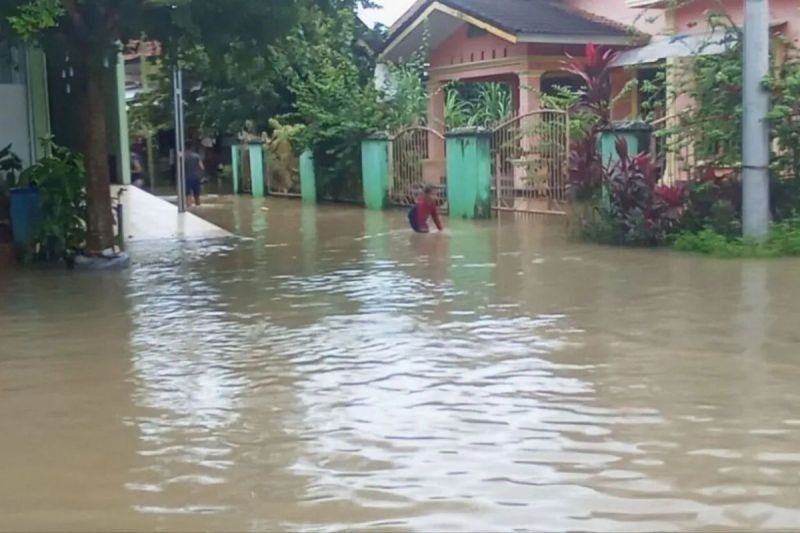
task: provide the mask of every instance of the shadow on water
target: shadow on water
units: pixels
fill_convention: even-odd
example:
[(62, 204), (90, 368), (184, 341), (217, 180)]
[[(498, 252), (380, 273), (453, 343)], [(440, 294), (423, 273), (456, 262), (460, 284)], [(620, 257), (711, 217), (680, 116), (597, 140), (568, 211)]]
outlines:
[(508, 216), (485, 222), (450, 220), (445, 235), (411, 235), (403, 211), (374, 212), (339, 205), (305, 206), (290, 200), (211, 197), (200, 213), (239, 237), (203, 243), (139, 243), (132, 249), (137, 262), (129, 273), (86, 276), (48, 272), (13, 274), (0, 288), (0, 422), (13, 430), (0, 440), (0, 529), (95, 529), (110, 522), (127, 529), (196, 530), (341, 529), (434, 530), (588, 530), (613, 531), (792, 528), (800, 519), (793, 495), (800, 455), (796, 353), (800, 340), (796, 325), (800, 287), (794, 280), (797, 262), (719, 262), (661, 251), (612, 249), (569, 242), (559, 220)]

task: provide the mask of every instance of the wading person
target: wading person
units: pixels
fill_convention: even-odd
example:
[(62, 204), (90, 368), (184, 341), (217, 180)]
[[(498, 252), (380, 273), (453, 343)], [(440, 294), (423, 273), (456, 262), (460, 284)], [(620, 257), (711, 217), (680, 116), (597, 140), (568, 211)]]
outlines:
[(195, 206), (199, 206), (201, 193), (202, 181), (205, 169), (202, 157), (194, 150), (193, 146), (187, 143), (184, 156), (186, 188), (187, 200), (193, 197)]
[(139, 188), (144, 188), (145, 184), (145, 174), (143, 157), (139, 152), (137, 147), (133, 147), (130, 152), (131, 181), (133, 185)]
[(428, 224), (429, 219), (432, 219), (439, 232), (443, 231), (443, 227), (439, 215), (435, 191), (433, 186), (428, 185), (424, 187), (422, 194), (417, 197), (415, 204), (409, 212), (408, 216), (411, 227), (416, 233), (429, 233), (430, 231)]

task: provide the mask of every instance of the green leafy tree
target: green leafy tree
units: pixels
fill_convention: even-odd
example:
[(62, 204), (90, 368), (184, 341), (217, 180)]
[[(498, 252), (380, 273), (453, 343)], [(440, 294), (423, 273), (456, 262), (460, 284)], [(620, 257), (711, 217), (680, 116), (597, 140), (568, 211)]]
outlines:
[[(0, 24), (10, 26), (22, 38), (41, 41), (48, 48), (62, 51), (75, 58), (77, 90), (80, 97), (82, 148), (86, 164), (87, 216), (86, 252), (95, 254), (113, 246), (114, 242), (109, 180), (107, 134), (105, 68), (118, 52), (121, 43), (143, 38), (159, 41), (163, 46), (168, 59), (180, 58), (182, 51), (191, 51), (201, 47), (213, 65), (226, 61), (246, 65), (252, 57), (252, 49), (261, 49), (293, 27), (301, 3), (272, 0), (82, 0), (1, 0), (0, 5)], [(329, 2), (308, 0), (323, 7)]]

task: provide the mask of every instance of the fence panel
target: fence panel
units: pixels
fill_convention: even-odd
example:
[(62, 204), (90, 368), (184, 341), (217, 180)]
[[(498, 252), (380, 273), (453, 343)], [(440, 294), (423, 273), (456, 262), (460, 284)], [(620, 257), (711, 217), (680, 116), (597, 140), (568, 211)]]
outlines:
[(554, 110), (543, 110), (534, 112), (508, 120), (493, 130), (491, 146), (494, 187), (493, 207), (498, 210), (563, 214), (568, 200), (569, 139), (569, 118), (566, 112)]
[(391, 171), (391, 183), (389, 189), (389, 197), (391, 204), (405, 206), (413, 205), (417, 194), (425, 185), (432, 185), (440, 191), (438, 195), (442, 209), (446, 209), (446, 166), (445, 161), (446, 153), (444, 135), (432, 129), (420, 126), (405, 129), (392, 136), (390, 149)]

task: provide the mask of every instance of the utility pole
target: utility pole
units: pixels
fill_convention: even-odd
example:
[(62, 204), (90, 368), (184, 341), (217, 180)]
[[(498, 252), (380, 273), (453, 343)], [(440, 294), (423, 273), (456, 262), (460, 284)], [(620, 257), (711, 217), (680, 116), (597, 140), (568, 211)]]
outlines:
[(767, 117), (769, 110), (769, 94), (762, 84), (769, 73), (769, 0), (746, 0), (745, 13), (743, 53), (743, 228), (745, 237), (761, 241), (766, 239), (769, 231), (770, 213), (769, 180), (770, 138)]
[[(151, 192), (155, 192), (155, 155), (153, 139), (153, 133), (149, 128), (146, 135), (147, 170), (149, 178), (149, 183)], [(150, 91), (149, 78), (149, 69), (147, 51), (140, 55), (140, 80), (143, 92)]]
[(185, 160), (185, 138), (183, 89), (182, 72), (176, 64), (173, 68), (174, 110), (175, 146), (176, 181), (178, 201), (178, 209), (179, 213), (184, 213), (187, 209), (186, 203)]

